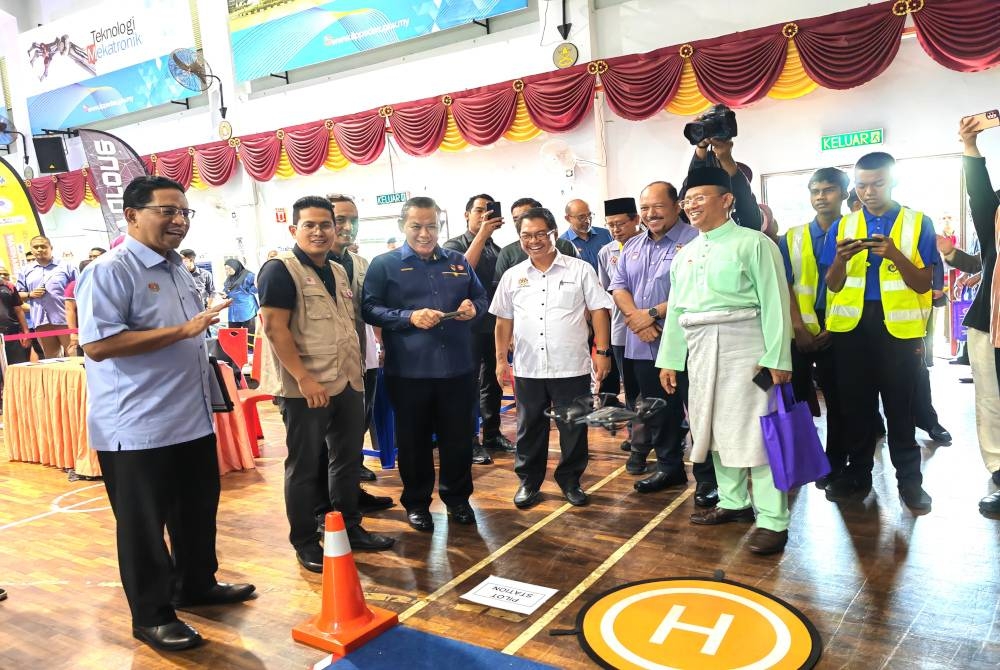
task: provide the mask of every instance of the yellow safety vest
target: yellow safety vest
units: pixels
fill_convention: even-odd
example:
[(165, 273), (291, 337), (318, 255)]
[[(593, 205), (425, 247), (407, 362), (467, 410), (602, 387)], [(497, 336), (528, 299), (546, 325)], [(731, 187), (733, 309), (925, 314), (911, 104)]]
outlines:
[(786, 234), (786, 242), (793, 274), (793, 288), (803, 323), (811, 334), (816, 335), (821, 331), (815, 308), (815, 304), (819, 282), (819, 274), (809, 230), (810, 224), (806, 224), (789, 229)]
[[(930, 291), (919, 294), (908, 287), (894, 264), (883, 258), (879, 271), (880, 291), (886, 327), (890, 334), (899, 339), (921, 338), (925, 335), (927, 321), (930, 313), (932, 296)], [(859, 322), (864, 304), (868, 253), (857, 253), (847, 264), (847, 275), (843, 288), (838, 292), (830, 290), (826, 314), (826, 328), (832, 332), (850, 332)], [(890, 237), (898, 249), (918, 268), (925, 267), (917, 249), (923, 214), (906, 208), (902, 208), (890, 231)], [(837, 240), (867, 238), (867, 229), (863, 210), (842, 217), (838, 226)]]

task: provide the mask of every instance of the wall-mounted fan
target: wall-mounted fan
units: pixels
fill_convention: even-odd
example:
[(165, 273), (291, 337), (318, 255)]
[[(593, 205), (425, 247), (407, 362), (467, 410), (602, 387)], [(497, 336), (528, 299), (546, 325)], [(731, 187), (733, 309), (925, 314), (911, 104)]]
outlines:
[(22, 150), (24, 155), (25, 173), (26, 179), (32, 176), (26, 172), (30, 170), (29, 163), (29, 155), (27, 149), (27, 144), (25, 135), (17, 131), (11, 121), (3, 115), (0, 115), (0, 146), (5, 147), (9, 153), (9, 146), (15, 142), (16, 136), (20, 136), (22, 144)]
[(232, 126), (226, 119), (227, 108), (224, 101), (223, 85), (221, 79), (212, 73), (210, 66), (199, 51), (189, 48), (180, 48), (174, 50), (169, 56), (168, 69), (172, 77), (182, 86), (189, 90), (201, 93), (208, 91), (214, 81), (219, 83), (220, 105), (219, 111), (222, 117), (219, 126), (219, 133), (224, 139), (228, 139), (232, 134)]

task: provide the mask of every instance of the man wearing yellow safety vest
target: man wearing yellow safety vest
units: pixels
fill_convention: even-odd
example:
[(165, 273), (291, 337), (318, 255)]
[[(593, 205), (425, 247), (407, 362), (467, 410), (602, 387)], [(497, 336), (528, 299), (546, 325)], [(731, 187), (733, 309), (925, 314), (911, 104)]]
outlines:
[(822, 390), (827, 411), (826, 450), (833, 477), (823, 477), (815, 483), (822, 489), (845, 468), (847, 460), (844, 441), (845, 422), (841, 419), (840, 395), (837, 391), (831, 333), (826, 328), (827, 291), (825, 274), (819, 271), (820, 256), (828, 239), (835, 238), (834, 226), (841, 219), (843, 204), (849, 193), (849, 176), (844, 172), (832, 166), (815, 171), (808, 183), (810, 202), (817, 215), (812, 221), (789, 229), (779, 242), (790, 292), (790, 310), (793, 329), (792, 360), (792, 383), (796, 399), (808, 402), (819, 417), (819, 407), (815, 392), (815, 381)]
[(837, 502), (865, 496), (871, 489), (879, 395), (886, 415), (890, 459), (895, 469), (901, 501), (913, 510), (929, 510), (932, 498), (922, 489), (921, 454), (916, 445), (912, 401), (917, 372), (923, 355), (923, 338), (931, 305), (932, 266), (941, 262), (936, 246), (933, 223), (923, 213), (902, 207), (891, 198), (894, 183), (892, 172), (895, 161), (889, 154), (878, 152), (865, 155), (855, 164), (855, 189), (864, 207), (833, 225), (821, 258), (829, 291), (826, 313), (826, 329), (831, 331), (838, 389), (842, 402), (841, 418), (849, 464), (826, 488), (826, 498)]

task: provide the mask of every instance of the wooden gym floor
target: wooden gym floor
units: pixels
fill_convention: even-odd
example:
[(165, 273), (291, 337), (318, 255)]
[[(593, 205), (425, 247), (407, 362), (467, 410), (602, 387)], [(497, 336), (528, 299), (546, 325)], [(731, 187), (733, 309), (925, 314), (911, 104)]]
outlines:
[[(599, 429), (590, 432), (592, 457), (583, 485), (592, 492), (592, 505), (581, 509), (565, 506), (549, 476), (542, 505), (522, 513), (510, 503), (517, 486), (510, 455), (501, 455), (493, 466), (474, 466), (478, 527), (449, 525), (439, 501), (432, 508), (437, 526), (433, 536), (410, 530), (400, 506), (367, 519), (366, 528), (399, 538), (393, 552), (354, 554), (369, 602), (398, 612), (405, 625), (565, 668), (594, 667), (573, 637), (549, 637), (548, 629), (572, 627), (577, 613), (590, 596), (626, 582), (656, 577), (709, 576), (719, 568), (731, 579), (769, 591), (800, 609), (818, 628), (825, 646), (819, 668), (898, 669), (996, 669), (1000, 664), (1000, 522), (980, 516), (976, 501), (991, 490), (979, 455), (974, 426), (972, 385), (957, 382), (969, 369), (941, 362), (932, 369), (937, 409), (956, 440), (952, 446), (931, 447), (921, 431), (926, 488), (934, 498), (933, 511), (918, 518), (899, 503), (890, 466), (876, 465), (875, 492), (863, 502), (838, 507), (809, 485), (794, 497), (790, 546), (778, 557), (756, 557), (743, 547), (748, 526), (692, 527), (693, 487), (647, 495), (635, 494), (616, 438)], [(288, 543), (283, 504), (283, 429), (274, 408), (264, 404), (266, 441), (255, 471), (226, 474), (218, 520), (219, 580), (255, 582), (260, 597), (246, 604), (181, 613), (209, 642), (196, 650), (162, 655), (133, 639), (116, 563), (113, 521), (101, 482), (68, 482), (65, 473), (38, 465), (8, 462), (0, 451), (0, 584), (11, 596), (0, 604), (0, 668), (307, 668), (326, 654), (292, 642), (289, 629), (319, 609), (320, 576), (301, 570)], [(530, 618), (478, 606), (458, 598), (490, 574), (556, 588), (560, 591)], [(398, 499), (399, 474), (389, 470), (368, 490)], [(514, 437), (513, 417), (504, 417), (503, 431)]]

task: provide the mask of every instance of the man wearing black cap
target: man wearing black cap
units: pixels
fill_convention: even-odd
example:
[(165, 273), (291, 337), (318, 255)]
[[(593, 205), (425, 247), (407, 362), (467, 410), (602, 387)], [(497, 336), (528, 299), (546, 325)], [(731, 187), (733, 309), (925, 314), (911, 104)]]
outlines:
[[(656, 472), (634, 484), (639, 493), (651, 493), (673, 486), (684, 486), (687, 481), (683, 460), (685, 430), (683, 426), (686, 379), (681, 375), (681, 392), (668, 397), (664, 392), (654, 363), (659, 349), (663, 321), (671, 289), (669, 274), (676, 253), (697, 237), (697, 230), (679, 220), (680, 209), (675, 187), (667, 182), (652, 182), (641, 192), (639, 210), (647, 232), (632, 238), (623, 248), (617, 264), (617, 271), (609, 286), (627, 327), (623, 366), (626, 377), (632, 375), (637, 381), (642, 397), (663, 398), (668, 406), (647, 420), (642, 435), (633, 435), (630, 457), (626, 467), (630, 474), (644, 474), (648, 453), (655, 449), (657, 462)], [(711, 507), (718, 501), (713, 468), (709, 465), (696, 463), (692, 471), (698, 483), (695, 496), (696, 506)]]
[[(598, 277), (606, 291), (617, 272), (617, 265), (623, 245), (630, 239), (639, 234), (639, 219), (635, 198), (618, 198), (605, 201), (604, 205), (606, 226), (614, 239), (598, 251)], [(633, 374), (625, 375), (623, 365), (627, 328), (621, 310), (616, 305), (612, 307), (611, 320), (611, 343), (614, 356), (612, 362), (612, 370), (601, 386), (601, 392), (618, 393), (620, 382), (624, 382), (626, 402), (630, 408), (639, 393), (638, 383)], [(622, 449), (631, 451), (631, 439), (622, 442)]]
[[(677, 254), (670, 275), (672, 287), (657, 364), (664, 389), (670, 394), (678, 393), (681, 370), (689, 369), (689, 419), (694, 440), (691, 457), (696, 462), (712, 457), (718, 481), (719, 505), (691, 516), (692, 523), (704, 525), (757, 520), (746, 546), (754, 553), (771, 554), (784, 550), (790, 517), (787, 494), (775, 488), (758, 419), (767, 413), (771, 392), (761, 391), (753, 381), (758, 369), (767, 369), (774, 384), (787, 383), (791, 378), (789, 298), (781, 255), (776, 245), (759, 231), (737, 226), (729, 215), (734, 203), (729, 176), (720, 168), (701, 168), (689, 172), (687, 197), (681, 202), (692, 224), (701, 234)], [(747, 481), (752, 479), (752, 498)]]

